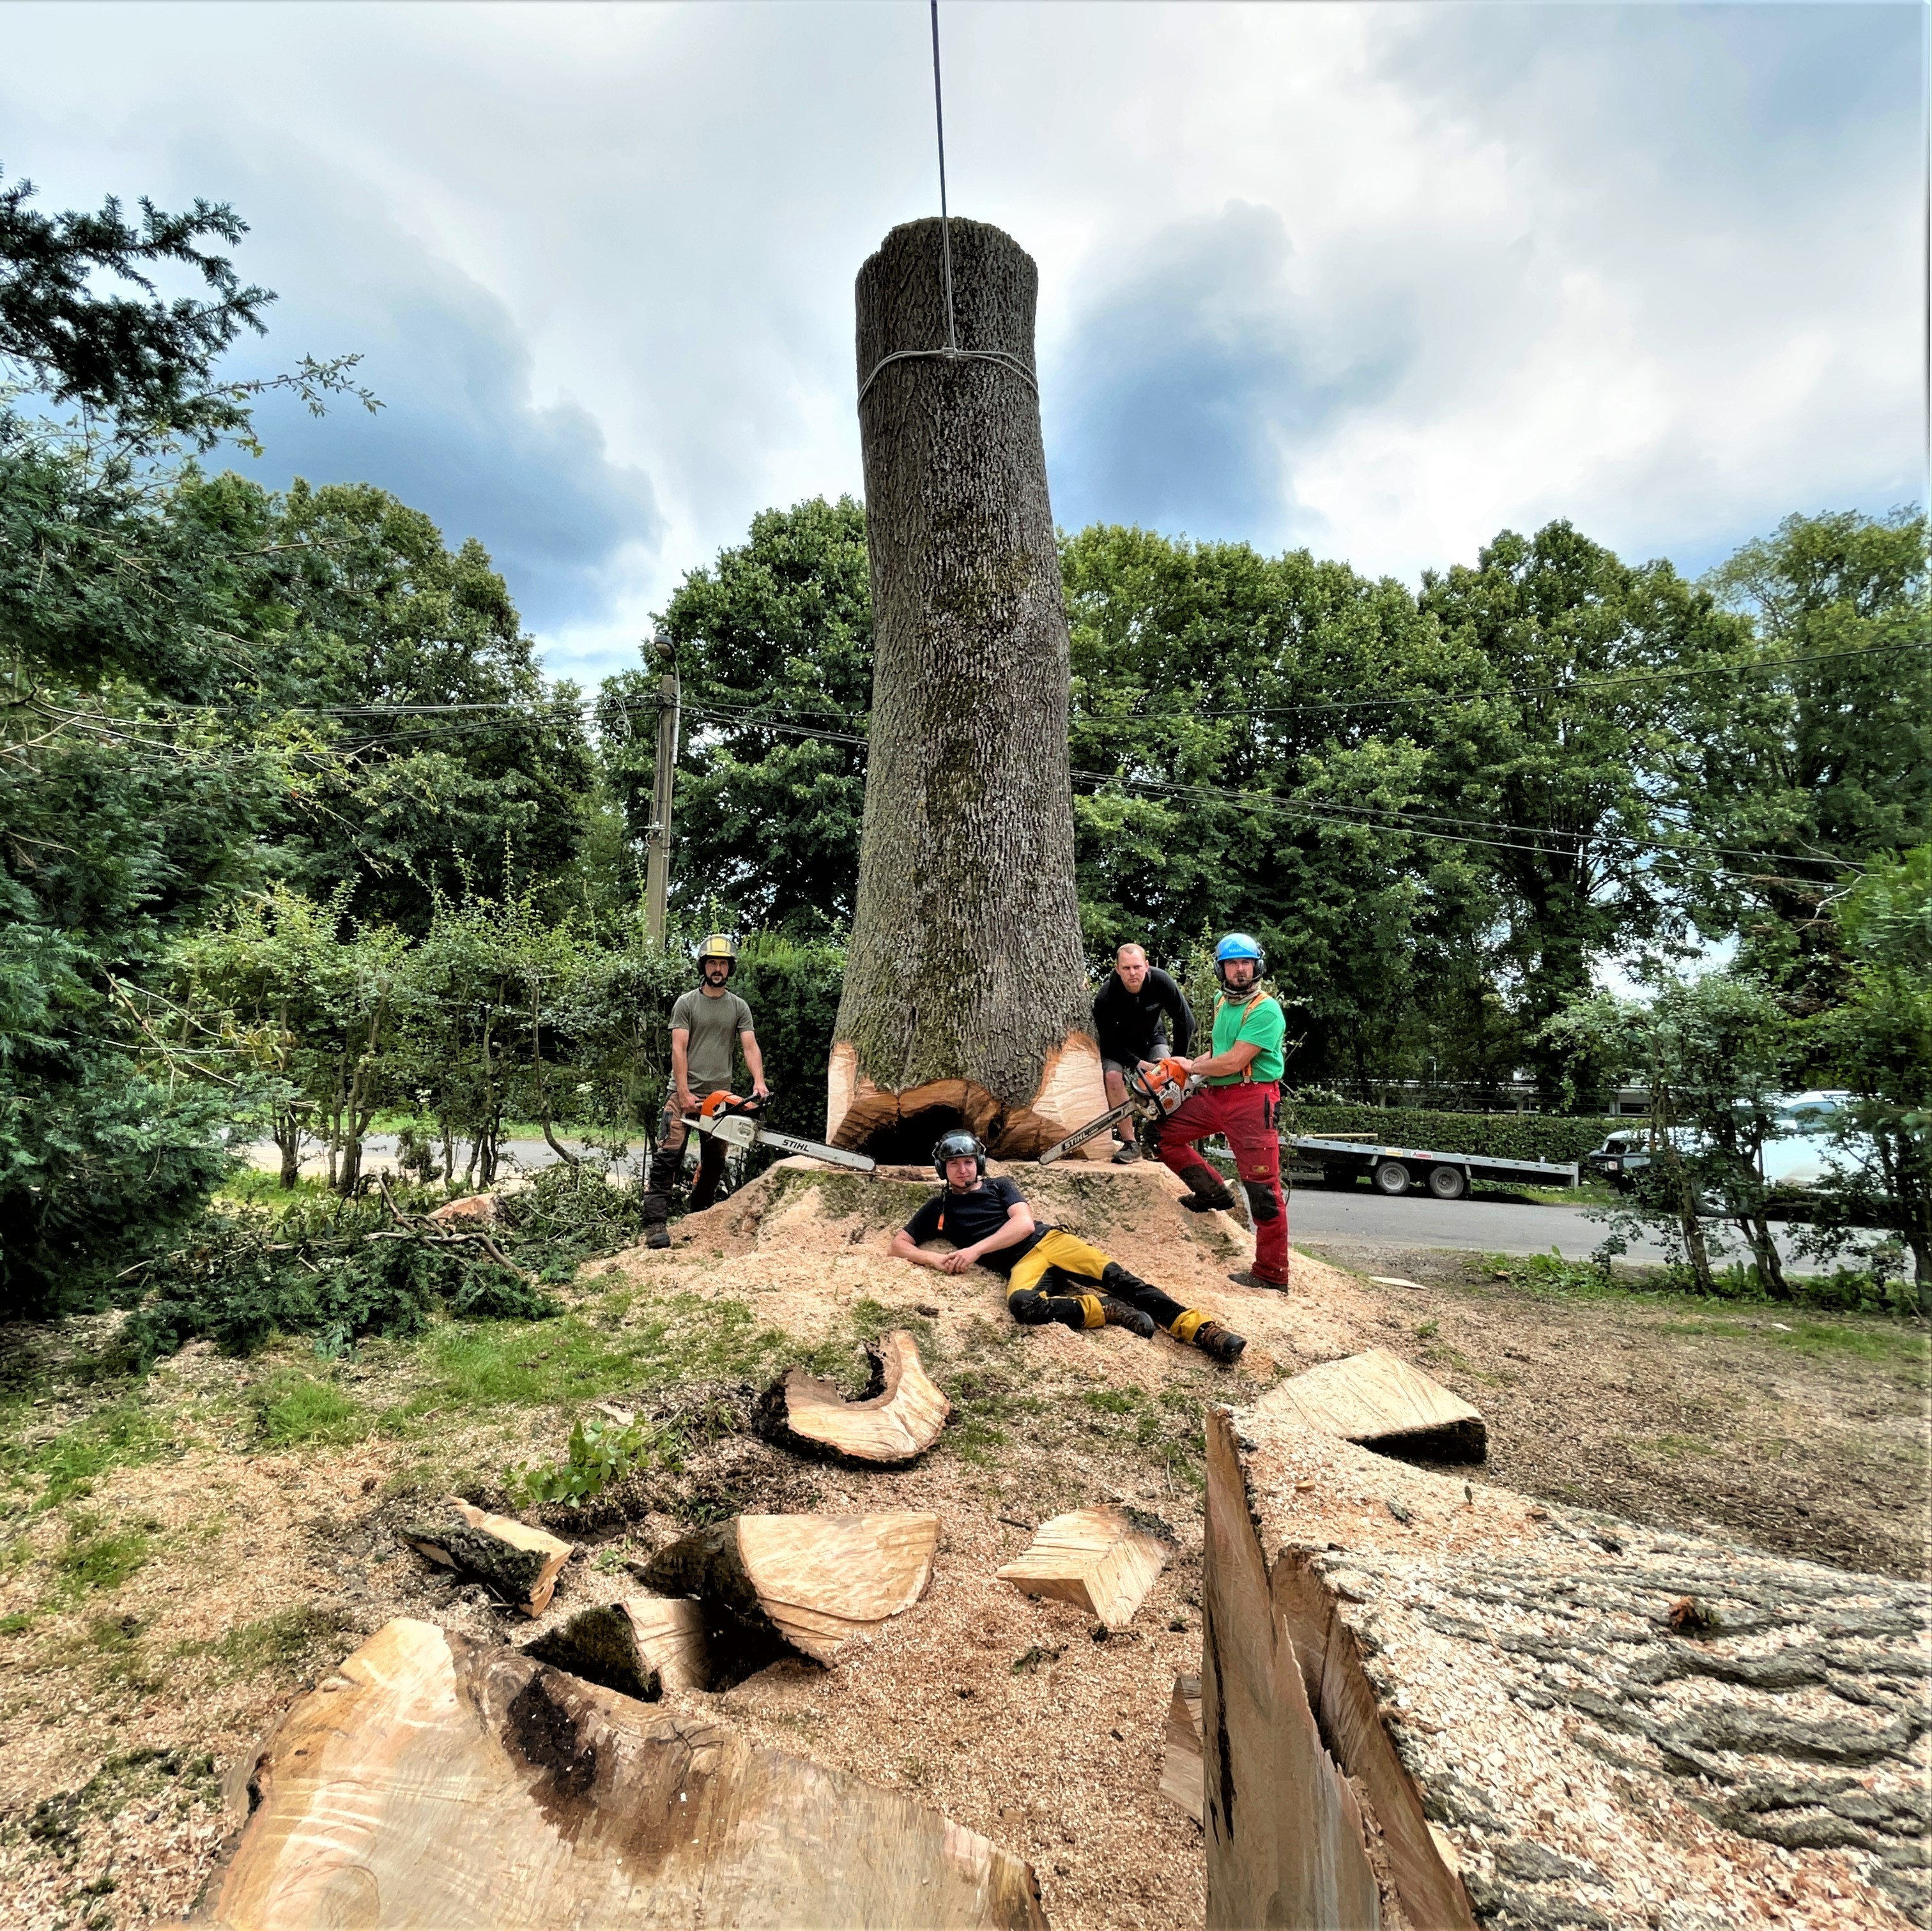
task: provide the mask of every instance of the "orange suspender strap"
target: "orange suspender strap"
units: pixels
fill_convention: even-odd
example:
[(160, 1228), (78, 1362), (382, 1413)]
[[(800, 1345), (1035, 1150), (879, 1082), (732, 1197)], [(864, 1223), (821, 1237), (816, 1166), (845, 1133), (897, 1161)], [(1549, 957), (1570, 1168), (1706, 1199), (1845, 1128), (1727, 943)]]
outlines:
[[(1263, 988), (1257, 988), (1241, 1009), (1241, 1019), (1244, 1023), (1248, 1013), (1267, 996)], [(1243, 1069), (1240, 1076), (1241, 1083), (1252, 1083), (1254, 1061), (1252, 1058)], [(1232, 1003), (1224, 993), (1217, 997), (1217, 1017), (1219, 1008)], [(1231, 1044), (1238, 1042), (1240, 1028), (1238, 1026), (1236, 1035)]]

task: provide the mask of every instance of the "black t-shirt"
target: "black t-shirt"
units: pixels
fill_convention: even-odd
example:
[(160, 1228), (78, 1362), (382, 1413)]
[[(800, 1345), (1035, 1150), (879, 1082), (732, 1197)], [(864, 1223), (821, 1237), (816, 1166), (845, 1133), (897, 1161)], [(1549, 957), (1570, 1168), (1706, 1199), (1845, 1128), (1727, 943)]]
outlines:
[(1193, 1039), (1194, 1021), (1188, 1002), (1175, 980), (1160, 969), (1150, 967), (1138, 993), (1130, 992), (1116, 973), (1112, 973), (1093, 1001), (1093, 1012), (1102, 1057), (1128, 1066), (1148, 1056), (1156, 1036), (1165, 1033), (1177, 1054), (1186, 1056)]
[[(984, 1177), (973, 1191), (962, 1194), (944, 1186), (916, 1213), (904, 1230), (916, 1244), (922, 1245), (943, 1234), (957, 1249), (969, 1247), (1006, 1225), (1011, 1207), (1024, 1203), (1024, 1197), (1015, 1183), (1004, 1177)], [(982, 1255), (979, 1264), (1005, 1276), (1050, 1228), (1036, 1222), (1034, 1232), (1024, 1239)]]

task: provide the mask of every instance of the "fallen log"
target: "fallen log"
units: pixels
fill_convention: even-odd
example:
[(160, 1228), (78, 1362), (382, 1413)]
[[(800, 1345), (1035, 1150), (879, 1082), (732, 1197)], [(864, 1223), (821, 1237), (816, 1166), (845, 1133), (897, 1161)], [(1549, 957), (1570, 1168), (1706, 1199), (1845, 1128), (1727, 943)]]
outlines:
[(535, 1618), (548, 1606), (559, 1574), (573, 1553), (573, 1546), (539, 1528), (488, 1512), (458, 1498), (451, 1498), (446, 1520), (412, 1524), (404, 1530), (404, 1539), (429, 1559), (476, 1578), (505, 1601)]
[(668, 1690), (709, 1689), (711, 1678), (702, 1610), (693, 1600), (633, 1595), (610, 1604), (589, 1609), (523, 1646), (523, 1654), (605, 1687), (640, 1700), (656, 1701)]
[(868, 1637), (880, 1624), (916, 1602), (928, 1582), (938, 1540), (938, 1516), (928, 1513), (896, 1513), (852, 1516), (745, 1516), (688, 1534), (653, 1557), (643, 1572), (646, 1586), (662, 1595), (697, 1598), (702, 1604), (715, 1663), (740, 1669), (758, 1666), (787, 1646), (828, 1666), (849, 1643)]
[(1044, 1927), (1033, 1870), (1016, 1856), (906, 1796), (760, 1746), (712, 1723), (650, 1712), (626, 1698), (547, 1667), (526, 1654), (406, 1619), (391, 1622), (290, 1711), (254, 1759), (250, 1819), (201, 1897), (195, 1920), (229, 1931), (304, 1931), (322, 1925), (418, 1925), (446, 1931), (524, 1931), (530, 1927), (687, 1927), (702, 1931), (757, 1925)]
[(1308, 1426), (1364, 1446), (1437, 1460), (1480, 1462), (1486, 1456), (1486, 1425), (1479, 1411), (1399, 1356), (1378, 1348), (1321, 1365), (1294, 1376), (1276, 1392), (1282, 1403), (1291, 1406)]
[(865, 1396), (848, 1402), (835, 1383), (794, 1368), (772, 1386), (760, 1404), (758, 1426), (770, 1440), (796, 1453), (820, 1454), (874, 1464), (901, 1464), (912, 1460), (929, 1448), (944, 1431), (951, 1403), (926, 1375), (911, 1334), (898, 1330), (868, 1347), (872, 1373)]
[(1198, 1676), (1184, 1675), (1176, 1678), (1166, 1726), (1165, 1747), (1160, 1788), (1162, 1795), (1180, 1808), (1198, 1825), (1203, 1822), (1203, 1752), (1201, 1718), (1202, 1700), (1201, 1683)]
[(1924, 1683), (1932, 1673), (1932, 1594), (1922, 1584), (1844, 1572), (1549, 1505), (1415, 1468), (1309, 1429), (1286, 1384), (1245, 1411), (1208, 1410), (1202, 1710), (1209, 1927), (1478, 1924), (1728, 1926), (1759, 1921), (1765, 1899), (1817, 1900), (1792, 1922), (1905, 1930), (1932, 1907), (1922, 1839), (1932, 1822), (1922, 1753)]
[(996, 1575), (1028, 1595), (1067, 1602), (1091, 1615), (1109, 1630), (1124, 1628), (1131, 1620), (1174, 1549), (1174, 1532), (1156, 1519), (1135, 1510), (1100, 1507), (1076, 1510), (1052, 1519), (1038, 1527), (1032, 1544), (1019, 1559), (998, 1570)]

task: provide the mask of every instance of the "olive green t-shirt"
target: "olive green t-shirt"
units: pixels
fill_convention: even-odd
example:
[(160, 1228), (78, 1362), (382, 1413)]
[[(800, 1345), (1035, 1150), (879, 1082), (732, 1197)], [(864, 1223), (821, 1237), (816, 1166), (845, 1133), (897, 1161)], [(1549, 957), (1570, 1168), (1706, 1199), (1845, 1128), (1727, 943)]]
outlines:
[(743, 998), (728, 991), (713, 999), (700, 990), (693, 989), (680, 996), (672, 1007), (670, 1029), (687, 1030), (687, 1074), (693, 1095), (700, 1099), (712, 1091), (729, 1089), (732, 1086), (738, 1033), (754, 1030), (752, 1011)]
[[(1242, 1039), (1257, 1044), (1260, 1048), (1247, 1069), (1247, 1077), (1257, 1082), (1279, 1081), (1284, 1069), (1285, 1013), (1277, 1001), (1264, 995), (1244, 1011), (1242, 1001), (1223, 995), (1217, 1002), (1212, 1030), (1212, 1053), (1218, 1057)], [(1238, 1074), (1211, 1077), (1208, 1083), (1214, 1086), (1241, 1083), (1244, 1075)]]

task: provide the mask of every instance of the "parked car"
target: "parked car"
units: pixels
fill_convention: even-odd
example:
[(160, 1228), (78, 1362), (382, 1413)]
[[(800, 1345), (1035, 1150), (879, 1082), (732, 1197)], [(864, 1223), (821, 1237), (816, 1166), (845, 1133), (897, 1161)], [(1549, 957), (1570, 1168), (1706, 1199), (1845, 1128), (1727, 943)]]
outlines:
[[(1845, 1091), (1818, 1090), (1780, 1097), (1776, 1103), (1777, 1131), (1761, 1150), (1761, 1176), (1768, 1186), (1801, 1192), (1820, 1186), (1833, 1171), (1856, 1159), (1863, 1141), (1855, 1136), (1849, 1147), (1835, 1135), (1836, 1116), (1850, 1095)], [(1655, 1138), (1648, 1127), (1635, 1126), (1611, 1134), (1600, 1147), (1586, 1157), (1585, 1166), (1621, 1191), (1628, 1191), (1658, 1156)], [(1702, 1151), (1707, 1142), (1692, 1128), (1670, 1129), (1670, 1143), (1687, 1155)]]

